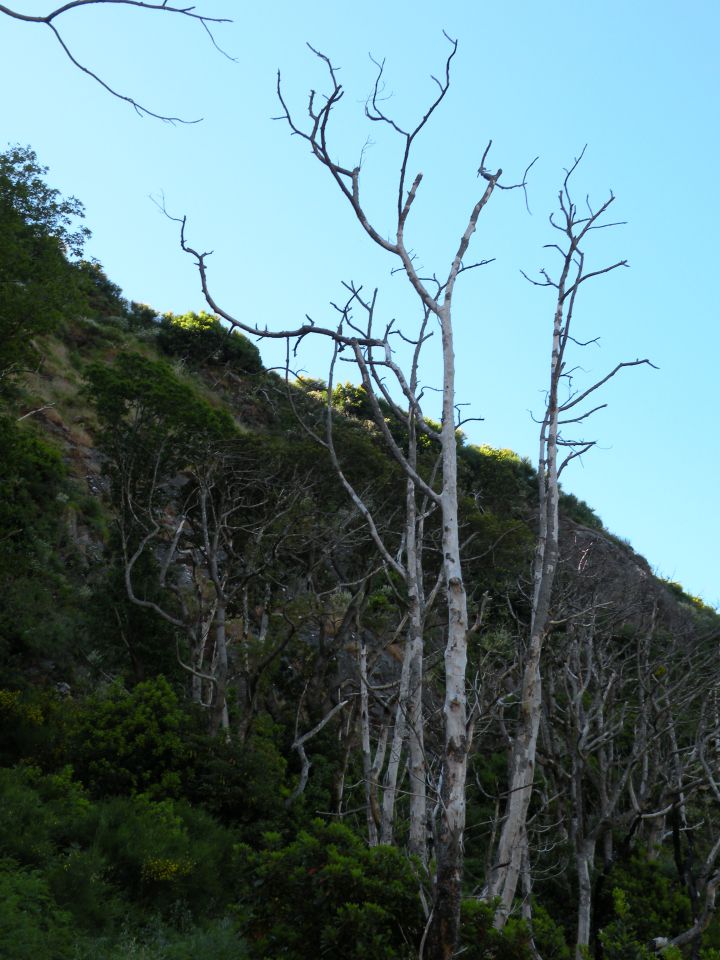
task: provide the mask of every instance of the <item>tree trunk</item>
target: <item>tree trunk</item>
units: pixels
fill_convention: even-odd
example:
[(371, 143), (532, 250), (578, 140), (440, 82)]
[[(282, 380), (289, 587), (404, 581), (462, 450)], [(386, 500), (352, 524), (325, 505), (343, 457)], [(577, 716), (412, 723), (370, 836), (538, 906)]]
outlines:
[(382, 815), (379, 840), (381, 844), (392, 844), (393, 835), (398, 774), (406, 737), (409, 708), (409, 691), (412, 650), (412, 638), (408, 637), (405, 647), (401, 672), (390, 753), (383, 782)]
[[(422, 552), (423, 546), (423, 526), (418, 524), (415, 482), (408, 477), (406, 487), (406, 539), (408, 610), (409, 679), (407, 724), (409, 745), (410, 817), (408, 848), (410, 853), (420, 858), (423, 863), (426, 859), (426, 776), (424, 746), (423, 687), (424, 680), (423, 667), (424, 643), (423, 639), (425, 602), (424, 597)], [(409, 427), (409, 458), (414, 468), (417, 464), (416, 424), (412, 418)]]
[(511, 751), (507, 811), (501, 834), (493, 872), (487, 884), (486, 893), (491, 898), (499, 896), (500, 902), (495, 919), (495, 927), (502, 928), (506, 921), (514, 899), (521, 868), (522, 843), (533, 786), (542, 697), (541, 674), (541, 653), (550, 615), (550, 605), (559, 551), (559, 495), (557, 453), (558, 427), (558, 386), (561, 369), (561, 337), (563, 326), (563, 300), (560, 294), (554, 318), (550, 386), (545, 416), (541, 427), (538, 478), (539, 506), (539, 529), (533, 569), (534, 589), (529, 643), (523, 675), (518, 724)]
[(457, 443), (455, 425), (454, 358), (449, 303), (440, 312), (442, 328), (444, 373), (442, 438), (443, 486), (441, 495), (443, 564), (447, 597), (448, 629), (445, 653), (444, 754), (440, 800), (441, 812), (435, 845), (437, 865), (434, 886), (433, 915), (428, 937), (427, 960), (451, 960), (458, 938), (463, 867), (463, 835), (465, 823), (465, 789), (469, 743), (465, 684), (467, 660), (467, 602), (460, 560), (457, 484)]
[(409, 706), (409, 763), (410, 785), (410, 821), (408, 847), (410, 854), (416, 856), (425, 864), (427, 858), (427, 818), (426, 769), (424, 745), (424, 724), (422, 695), (423, 689), (423, 639), (421, 630), (415, 630), (412, 645)]
[(366, 800), (366, 814), (368, 830), (368, 841), (370, 846), (376, 846), (378, 842), (378, 823), (371, 803), (372, 797), (371, 779), (372, 763), (370, 744), (369, 709), (369, 699), (367, 681), (367, 649), (364, 637), (360, 636), (358, 640), (359, 646), (358, 650), (360, 685), (360, 710), (361, 742)]
[(576, 864), (578, 880), (578, 902), (576, 952), (576, 960), (583, 960), (589, 946), (592, 920), (592, 883), (591, 879), (594, 862), (596, 840), (592, 838), (579, 840), (576, 847)]
[(215, 700), (212, 717), (212, 729), (215, 733), (221, 729), (229, 740), (229, 716), (227, 706), (228, 663), (226, 627), (226, 608), (225, 603), (218, 600), (214, 623), (215, 635), (214, 667), (213, 674), (216, 680), (215, 689)]

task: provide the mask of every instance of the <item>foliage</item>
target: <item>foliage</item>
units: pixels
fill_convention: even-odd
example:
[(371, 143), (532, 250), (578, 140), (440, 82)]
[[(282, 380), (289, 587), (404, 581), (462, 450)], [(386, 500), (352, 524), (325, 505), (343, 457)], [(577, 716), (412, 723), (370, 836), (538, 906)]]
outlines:
[(463, 947), (463, 956), (470, 960), (531, 960), (534, 956), (532, 951), (530, 933), (524, 921), (510, 917), (502, 931), (496, 930), (493, 924), (495, 909), (493, 904), (477, 900), (465, 900), (462, 905), (461, 914), (460, 941)]
[(574, 495), (561, 491), (559, 501), (560, 509), (563, 515), (585, 526), (595, 530), (602, 531), (605, 529), (601, 519), (596, 513), (585, 501), (581, 500)]
[(44, 178), (47, 170), (39, 165), (35, 153), (28, 147), (14, 146), (0, 154), (0, 396), (11, 389), (13, 375), (39, 362), (34, 337), (56, 328), (62, 319), (79, 311), (84, 301), (77, 273), (67, 259), (68, 255), (79, 255), (88, 230), (74, 226), (83, 213), (82, 205), (73, 198), (63, 199), (58, 191), (46, 185)]
[(221, 324), (219, 318), (206, 312), (179, 314), (168, 313), (162, 317), (157, 340), (159, 348), (169, 356), (179, 357), (192, 366), (207, 365), (227, 365), (239, 373), (253, 374), (262, 371), (260, 354), (256, 346), (236, 330), (227, 330)]
[[(94, 364), (88, 368), (88, 392), (96, 410), (101, 429), (98, 444), (107, 457), (107, 469), (112, 481), (116, 508), (122, 517), (126, 536), (129, 529), (138, 526), (135, 509), (147, 510), (151, 504), (157, 513), (177, 492), (172, 484), (182, 470), (190, 464), (207, 462), (210, 451), (237, 434), (237, 428), (231, 415), (225, 410), (214, 407), (193, 386), (179, 378), (167, 363), (154, 361), (136, 353), (125, 353), (118, 356), (112, 365)], [(156, 522), (156, 513), (147, 519), (148, 524)]]
[(242, 848), (246, 878), (253, 878), (249, 891), (250, 916), (246, 928), (251, 957), (283, 956), (291, 960), (304, 960), (324, 952), (352, 960), (385, 960), (414, 957), (425, 924), (417, 894), (417, 880), (413, 865), (396, 849), (384, 846), (369, 849), (341, 823), (328, 824), (316, 819), (288, 845), (282, 847), (277, 836), (267, 835), (265, 848), (257, 852)]
[(181, 786), (181, 774), (189, 755), (188, 747), (181, 733), (184, 715), (175, 692), (164, 677), (159, 676), (136, 685), (129, 693), (119, 682), (90, 696), (81, 706), (71, 748), (78, 774), (96, 796), (142, 793), (155, 797), (178, 796)]
[(95, 843), (110, 867), (110, 877), (131, 898), (145, 908), (159, 911), (168, 916), (181, 905), (195, 917), (209, 914), (226, 905), (237, 890), (233, 859), (233, 835), (203, 811), (192, 807), (184, 801), (153, 801), (146, 794), (133, 797), (117, 797), (102, 804)]
[(72, 779), (69, 767), (56, 774), (43, 775), (37, 767), (22, 766), (11, 769), (0, 769), (0, 808), (2, 812), (0, 819), (0, 855), (10, 857), (24, 866), (41, 866), (71, 844), (84, 842), (93, 831), (93, 816), (91, 805), (81, 786)]
[(532, 928), (533, 940), (537, 949), (537, 953), (545, 960), (570, 960), (572, 952), (567, 942), (563, 928), (551, 917), (547, 909), (540, 902), (533, 902)]
[(114, 316), (123, 316), (127, 308), (127, 303), (123, 297), (121, 288), (109, 279), (101, 265), (96, 261), (81, 261), (76, 267), (87, 298), (89, 312), (94, 318), (102, 319)]
[(599, 932), (599, 938), (603, 951), (603, 956), (610, 960), (650, 960), (652, 952), (645, 943), (639, 942), (634, 922), (634, 918), (626, 893), (620, 888), (613, 888), (614, 920)]
[(244, 743), (231, 742), (220, 736), (213, 738), (198, 733), (188, 741), (192, 759), (188, 768), (185, 794), (192, 802), (200, 804), (223, 822), (240, 828), (245, 840), (257, 842), (264, 831), (281, 828), (287, 817), (285, 802), (289, 792), (285, 783), (286, 762), (277, 745), (277, 731), (266, 716), (256, 720), (251, 733)]
[(73, 939), (70, 915), (59, 909), (53, 900), (47, 882), (38, 871), (19, 868), (11, 859), (0, 860), (0, 955), (15, 960), (70, 960), (73, 956)]
[(535, 473), (529, 462), (508, 449), (498, 449), (485, 445), (470, 445), (461, 447), (459, 454), (459, 476), (465, 487), (475, 494), (481, 509), (502, 515), (522, 516), (527, 512), (528, 504), (535, 496)]
[(180, 464), (205, 442), (226, 438), (235, 432), (234, 421), (228, 412), (214, 407), (190, 384), (182, 381), (166, 363), (149, 359), (137, 353), (119, 355), (112, 366), (94, 364), (88, 369), (89, 391), (103, 430), (103, 446), (110, 454), (132, 456), (146, 467), (155, 468), (158, 454), (166, 470)]
[[(332, 403), (335, 408), (356, 419), (367, 421), (374, 421), (375, 417), (370, 400), (364, 387), (357, 386), (349, 382), (337, 384), (333, 390)], [(382, 400), (382, 407), (388, 406)]]
[(54, 236), (71, 255), (79, 257), (90, 232), (86, 227), (77, 225), (77, 221), (85, 216), (83, 205), (75, 197), (63, 198), (58, 190), (47, 185), (44, 179), (48, 169), (39, 165), (35, 152), (28, 146), (14, 145), (0, 155), (0, 203), (8, 205), (22, 218), (37, 236)]
[(655, 937), (672, 937), (691, 926), (691, 910), (688, 896), (675, 877), (673, 868), (657, 860), (649, 860), (640, 850), (626, 862), (615, 864), (607, 880), (607, 889), (612, 892), (612, 902), (608, 903), (609, 897), (601, 898), (597, 908), (597, 921), (599, 926), (604, 926), (607, 937), (632, 937), (641, 943), (648, 943)]
[(677, 581), (663, 580), (664, 584), (670, 592), (685, 608), (690, 610), (697, 622), (708, 629), (717, 630), (720, 625), (720, 613), (714, 608), (705, 603), (700, 597), (691, 595)]
[(0, 661), (7, 667), (29, 656), (51, 656), (60, 660), (67, 655), (79, 630), (80, 606), (77, 595), (78, 584), (73, 577), (74, 558), (71, 545), (67, 543), (66, 507), (70, 493), (65, 469), (58, 451), (38, 436), (30, 426), (0, 415), (0, 461), (4, 464), (0, 480), (0, 590), (4, 598), (0, 610)]
[(229, 916), (195, 925), (185, 920), (179, 925), (158, 918), (144, 925), (127, 924), (119, 936), (85, 939), (78, 943), (73, 960), (174, 960), (196, 960), (207, 957), (213, 960), (246, 960), (247, 953), (238, 933), (236, 922)]

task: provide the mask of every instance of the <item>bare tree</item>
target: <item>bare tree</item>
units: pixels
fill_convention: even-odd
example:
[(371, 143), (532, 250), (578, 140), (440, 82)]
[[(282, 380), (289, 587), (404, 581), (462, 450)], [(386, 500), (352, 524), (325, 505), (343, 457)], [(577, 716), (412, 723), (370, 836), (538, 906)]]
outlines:
[[(266, 330), (243, 323), (215, 302), (207, 282), (207, 256), (188, 245), (182, 220), (181, 242), (184, 250), (195, 258), (205, 296), (211, 308), (230, 324), (256, 336), (292, 339), (312, 334), (328, 336), (337, 347), (351, 350), (372, 398), (374, 383), (386, 399), (389, 392), (382, 384), (385, 376), (393, 375), (404, 404), (413, 411), (419, 429), (439, 445), (441, 456), (437, 485), (426, 482), (400, 448), (385, 423), (381, 428), (390, 453), (429, 502), (437, 505), (441, 515), (443, 582), (446, 597), (445, 646), (444, 748), (439, 801), (439, 821), (435, 842), (436, 864), (433, 905), (425, 947), (427, 957), (437, 960), (451, 958), (457, 942), (462, 882), (466, 768), (470, 737), (467, 712), (466, 679), (468, 622), (467, 601), (461, 561), (458, 510), (455, 372), (452, 306), (455, 285), (461, 273), (481, 264), (464, 262), (479, 217), (497, 187), (502, 171), (491, 171), (486, 165), (491, 145), (486, 148), (478, 171), (485, 187), (472, 208), (456, 250), (441, 280), (424, 280), (419, 274), (405, 238), (408, 220), (423, 178), (419, 172), (408, 188), (408, 169), (415, 140), (446, 96), (450, 82), (450, 66), (458, 45), (452, 40), (442, 80), (435, 80), (439, 92), (415, 127), (406, 130), (387, 114), (381, 104), (382, 65), (365, 111), (368, 118), (391, 128), (403, 143), (392, 237), (371, 221), (361, 201), (361, 162), (351, 168), (333, 160), (328, 138), (332, 113), (344, 95), (334, 66), (326, 55), (313, 51), (326, 67), (330, 88), (321, 101), (313, 91), (308, 100), (307, 124), (303, 127), (294, 118), (284, 98), (278, 75), (278, 93), (284, 118), (293, 133), (308, 145), (314, 157), (325, 167), (370, 240), (397, 260), (420, 304), (421, 314), (439, 327), (443, 368), (441, 429), (431, 428), (421, 410), (422, 390), (413, 390), (396, 359), (392, 323), (378, 336), (369, 325), (362, 328), (349, 321), (336, 327), (320, 327), (311, 320), (295, 329)], [(392, 569), (398, 569), (394, 557), (383, 555)], [(408, 338), (415, 344), (426, 338), (417, 333)]]
[[(610, 373), (583, 390), (574, 387), (574, 370), (567, 367), (566, 352), (569, 344), (578, 343), (571, 333), (577, 296), (584, 282), (628, 265), (624, 260), (598, 269), (586, 270), (583, 244), (594, 231), (616, 225), (606, 221), (605, 214), (614, 200), (613, 194), (596, 211), (588, 204), (585, 215), (579, 211), (570, 194), (570, 180), (583, 156), (582, 152), (567, 172), (559, 196), (559, 219), (551, 215), (550, 223), (564, 238), (558, 243), (549, 244), (548, 248), (560, 253), (561, 265), (558, 279), (543, 269), (540, 280), (530, 280), (536, 285), (556, 290), (549, 382), (545, 412), (541, 422), (538, 479), (539, 511), (537, 545), (533, 567), (533, 584), (530, 631), (520, 695), (519, 718), (513, 741), (509, 766), (508, 799), (493, 870), (488, 880), (486, 896), (500, 898), (495, 924), (503, 926), (511, 908), (520, 876), (528, 811), (534, 778), (536, 749), (541, 712), (541, 655), (551, 618), (552, 594), (559, 554), (559, 478), (571, 461), (589, 451), (597, 441), (567, 438), (562, 431), (566, 427), (574, 428), (606, 405), (582, 406), (595, 392), (625, 367), (652, 364), (646, 359), (619, 363)], [(565, 400), (560, 396), (563, 385), (568, 386)]]
[(32, 15), (0, 4), (0, 14), (19, 21), (43, 26), (50, 30), (66, 56), (74, 66), (97, 83), (112, 96), (127, 103), (141, 116), (148, 116), (170, 123), (197, 123), (198, 119), (189, 121), (178, 117), (159, 113), (143, 105), (139, 101), (109, 85), (100, 75), (76, 58), (62, 34), (57, 22), (65, 15), (75, 10), (91, 6), (116, 6), (129, 7), (185, 17), (198, 23), (205, 31), (214, 47), (225, 56), (229, 56), (218, 46), (212, 30), (215, 25), (232, 22), (226, 18), (210, 17), (197, 12), (194, 6), (180, 6), (172, 4), (167, 0), (94, 0), (70, 0), (46, 14)]

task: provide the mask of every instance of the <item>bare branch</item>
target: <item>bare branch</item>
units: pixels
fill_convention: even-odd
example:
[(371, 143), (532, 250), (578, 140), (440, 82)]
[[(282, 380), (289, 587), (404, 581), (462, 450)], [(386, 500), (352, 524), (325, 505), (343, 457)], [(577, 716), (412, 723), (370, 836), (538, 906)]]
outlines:
[(23, 22), (40, 24), (50, 29), (66, 56), (75, 67), (96, 82), (112, 96), (127, 103), (141, 116), (148, 116), (172, 124), (176, 123), (191, 124), (197, 123), (201, 119), (189, 120), (156, 112), (145, 106), (131, 96), (124, 94), (112, 87), (95, 72), (76, 58), (70, 49), (54, 22), (68, 12), (82, 7), (107, 5), (137, 8), (182, 16), (200, 23), (216, 50), (229, 59), (233, 59), (219, 47), (212, 32), (212, 25), (233, 22), (227, 18), (210, 17), (197, 13), (193, 6), (172, 6), (165, 0), (154, 2), (147, 0), (70, 0), (45, 16), (24, 14), (0, 3), (0, 14)]

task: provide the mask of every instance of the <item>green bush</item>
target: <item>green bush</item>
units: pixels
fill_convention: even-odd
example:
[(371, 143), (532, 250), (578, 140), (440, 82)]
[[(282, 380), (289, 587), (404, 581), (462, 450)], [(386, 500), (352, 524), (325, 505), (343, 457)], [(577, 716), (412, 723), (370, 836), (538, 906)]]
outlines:
[(156, 920), (144, 926), (127, 924), (120, 936), (87, 939), (77, 944), (73, 960), (128, 960), (197, 960), (202, 957), (214, 960), (246, 960), (248, 955), (237, 930), (237, 924), (229, 918), (224, 918), (193, 927), (184, 922), (178, 929), (176, 924)]
[(39, 335), (54, 330), (64, 318), (70, 318), (85, 305), (75, 267), (67, 260), (70, 255), (79, 256), (88, 231), (76, 223), (83, 215), (82, 205), (73, 198), (65, 199), (43, 181), (48, 169), (39, 165), (35, 153), (28, 147), (14, 146), (0, 153), (0, 396), (12, 395), (18, 374), (38, 364), (41, 358), (35, 339)]
[(0, 956), (14, 960), (69, 960), (73, 955), (74, 937), (69, 914), (59, 909), (53, 900), (46, 881), (37, 871), (21, 868), (11, 859), (0, 860)]
[(231, 899), (236, 889), (234, 858), (235, 836), (202, 811), (191, 808), (186, 802), (154, 801), (144, 795), (130, 798), (115, 798), (102, 804), (96, 843), (98, 849), (111, 867), (111, 877), (128, 896), (146, 909), (157, 910), (168, 916), (180, 906), (195, 916), (215, 911)]
[(203, 364), (218, 365), (228, 365), (239, 372), (251, 374), (261, 372), (262, 366), (259, 351), (253, 343), (237, 331), (224, 328), (216, 316), (203, 312), (198, 313), (190, 312), (182, 315), (166, 314), (162, 318), (157, 339), (160, 349), (168, 355), (179, 357), (192, 366)]
[(324, 953), (350, 960), (391, 960), (415, 957), (425, 923), (418, 896), (418, 883), (413, 866), (397, 849), (385, 846), (370, 849), (345, 826), (315, 820), (290, 843), (282, 847), (278, 835), (266, 835), (266, 847), (258, 852), (242, 848), (250, 916), (245, 930), (252, 958), (282, 957), (292, 960), (308, 960)]
[(653, 955), (652, 951), (642, 942), (638, 940), (633, 914), (626, 894), (620, 887), (613, 888), (614, 919), (599, 932), (599, 940), (602, 947), (603, 957), (607, 960), (649, 960)]
[(82, 787), (72, 779), (70, 768), (53, 775), (43, 775), (38, 768), (21, 766), (11, 769), (0, 769), (0, 855), (10, 857), (24, 865), (33, 866), (44, 865), (57, 854), (75, 844), (88, 844), (95, 828), (95, 812)]
[(199, 804), (223, 822), (239, 827), (248, 842), (258, 841), (263, 832), (278, 828), (287, 818), (285, 803), (289, 791), (285, 783), (286, 763), (275, 742), (276, 732), (267, 718), (261, 717), (255, 723), (253, 731), (245, 743), (229, 742), (223, 736), (213, 737), (198, 733), (187, 741), (193, 756), (188, 768), (185, 794), (191, 802)]
[(533, 939), (539, 955), (545, 960), (570, 960), (572, 952), (566, 940), (563, 927), (555, 921), (540, 903), (534, 902), (533, 906), (532, 927)]
[(50, 891), (59, 907), (71, 914), (78, 927), (86, 931), (101, 932), (117, 928), (127, 911), (127, 903), (122, 899), (121, 892), (111, 881), (110, 864), (95, 844), (93, 836), (92, 846), (84, 849), (75, 844), (70, 847), (46, 866), (45, 873)]
[(119, 682), (89, 698), (80, 708), (77, 726), (71, 746), (73, 761), (80, 779), (87, 784), (95, 796), (142, 793), (155, 797), (172, 797), (180, 794), (182, 772), (188, 759), (188, 751), (182, 732), (184, 714), (176, 694), (164, 677), (160, 676), (138, 684), (128, 693)]
[(46, 771), (57, 769), (65, 762), (67, 733), (74, 715), (74, 702), (62, 698), (53, 691), (31, 688), (24, 690), (0, 688), (0, 764), (9, 767), (19, 763), (32, 764)]
[(495, 909), (494, 904), (477, 900), (471, 899), (463, 901), (461, 912), (460, 940), (463, 949), (462, 956), (467, 960), (531, 960), (534, 956), (532, 951), (530, 933), (525, 923), (521, 920), (510, 917), (502, 931), (496, 930), (493, 925)]
[(73, 546), (67, 543), (67, 514), (65, 505), (69, 497), (67, 474), (60, 452), (35, 434), (31, 425), (17, 423), (8, 417), (0, 416), (0, 461), (3, 466), (0, 476), (0, 577), (0, 658), (8, 676), (11, 667), (19, 684), (27, 677), (26, 663), (28, 656), (50, 657), (55, 663), (65, 658), (78, 632), (81, 611), (77, 596), (77, 583), (72, 580)]
[(689, 898), (677, 879), (673, 864), (655, 860), (649, 860), (641, 851), (625, 863), (616, 863), (608, 879), (606, 889), (612, 896), (612, 902), (607, 894), (599, 898), (596, 919), (598, 926), (614, 930), (618, 924), (640, 943), (647, 943), (657, 937), (672, 937), (690, 927), (692, 923)]

